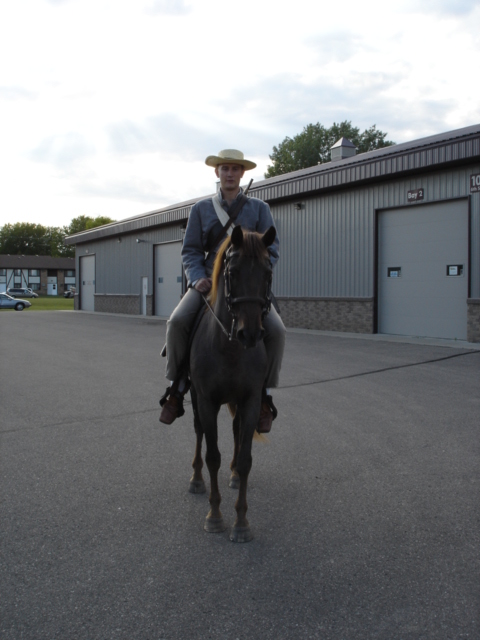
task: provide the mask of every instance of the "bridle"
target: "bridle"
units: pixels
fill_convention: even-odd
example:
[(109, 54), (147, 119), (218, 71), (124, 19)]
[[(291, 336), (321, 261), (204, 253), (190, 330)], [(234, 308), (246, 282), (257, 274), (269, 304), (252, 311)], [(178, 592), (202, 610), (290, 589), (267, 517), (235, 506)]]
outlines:
[(272, 302), (271, 283), (272, 285), (272, 268), (270, 262), (268, 262), (269, 270), (266, 291), (264, 297), (256, 296), (248, 296), (232, 297), (230, 266), (231, 260), (236, 252), (232, 245), (227, 251), (225, 255), (224, 280), (224, 286), (225, 300), (228, 312), (232, 318), (232, 322), (230, 332), (227, 331), (204, 296), (204, 301), (214, 316), (217, 322), (221, 327), (223, 332), (231, 342), (234, 335), (238, 320), (238, 316), (235, 310), (236, 305), (247, 302), (261, 304), (262, 314), (262, 322), (270, 311)]

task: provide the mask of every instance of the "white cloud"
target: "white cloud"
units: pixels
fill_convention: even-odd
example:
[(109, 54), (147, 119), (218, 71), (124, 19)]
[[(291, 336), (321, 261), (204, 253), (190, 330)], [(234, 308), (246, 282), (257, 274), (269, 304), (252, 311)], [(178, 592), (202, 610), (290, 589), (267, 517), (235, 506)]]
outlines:
[(185, 15), (191, 12), (191, 5), (185, 0), (155, 0), (145, 7), (146, 12), (152, 15)]
[(258, 163), (255, 177), (263, 177), (273, 145), (300, 132), (310, 121), (329, 125), (346, 119), (362, 129), (373, 124), (399, 142), (480, 122), (480, 91), (475, 80), (480, 54), (478, 27), (480, 12), (477, 0), (394, 0), (390, 3), (368, 0), (362, 3), (346, 0), (342, 5), (300, 0), (286, 8), (272, 0), (244, 0), (241, 5), (213, 0), (43, 0), (24, 0), (20, 3), (2, 3), (0, 10), (0, 57), (10, 62), (0, 68), (1, 154), (0, 225), (21, 220), (63, 226), (78, 214), (107, 215), (117, 219), (213, 192), (215, 183), (213, 172), (204, 165), (204, 157), (223, 148), (239, 148)]

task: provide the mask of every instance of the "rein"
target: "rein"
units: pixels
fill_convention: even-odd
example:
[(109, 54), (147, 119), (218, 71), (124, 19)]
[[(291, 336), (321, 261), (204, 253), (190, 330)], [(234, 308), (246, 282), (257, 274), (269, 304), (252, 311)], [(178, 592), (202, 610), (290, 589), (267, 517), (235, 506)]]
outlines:
[(271, 286), (272, 279), (271, 272), (267, 285), (266, 293), (264, 298), (256, 296), (244, 296), (232, 298), (229, 267), (229, 262), (233, 252), (228, 251), (225, 257), (224, 282), (225, 282), (225, 300), (228, 312), (232, 317), (232, 325), (229, 333), (204, 295), (202, 297), (206, 305), (214, 317), (217, 323), (228, 340), (232, 342), (237, 320), (237, 316), (234, 310), (233, 306), (240, 303), (251, 302), (262, 305), (262, 320), (267, 316), (271, 308), (272, 301)]
[(202, 297), (206, 305), (213, 315), (213, 316), (220, 327), (222, 331), (230, 341), (234, 338), (233, 337), (234, 321), (232, 324), (232, 328), (230, 333), (227, 331), (223, 324), (220, 320), (215, 313), (215, 312), (208, 301), (206, 297), (202, 293)]

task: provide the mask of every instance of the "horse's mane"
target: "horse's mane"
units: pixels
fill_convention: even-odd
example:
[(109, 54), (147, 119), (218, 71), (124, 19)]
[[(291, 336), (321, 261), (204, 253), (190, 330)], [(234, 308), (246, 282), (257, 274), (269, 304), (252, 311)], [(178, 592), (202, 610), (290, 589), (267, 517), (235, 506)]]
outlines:
[[(243, 230), (243, 242), (241, 248), (242, 254), (249, 256), (257, 260), (263, 259), (269, 253), (262, 240), (262, 234)], [(212, 287), (209, 294), (210, 304), (214, 307), (218, 294), (218, 288), (220, 276), (222, 272), (226, 253), (231, 244), (231, 239), (229, 235), (224, 241), (220, 247), (215, 258), (212, 276)]]

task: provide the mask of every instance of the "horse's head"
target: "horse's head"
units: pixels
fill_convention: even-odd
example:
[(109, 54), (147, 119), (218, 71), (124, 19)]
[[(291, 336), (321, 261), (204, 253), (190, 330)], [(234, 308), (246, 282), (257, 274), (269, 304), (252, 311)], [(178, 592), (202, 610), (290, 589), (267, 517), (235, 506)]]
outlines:
[(263, 338), (264, 332), (262, 320), (269, 313), (271, 302), (271, 292), (272, 268), (267, 248), (274, 242), (276, 234), (275, 227), (271, 227), (263, 234), (245, 231), (238, 225), (232, 232), (230, 245), (225, 254), (224, 278), (225, 282), (225, 298), (228, 310), (233, 317), (236, 328), (236, 337), (245, 348), (253, 347)]

